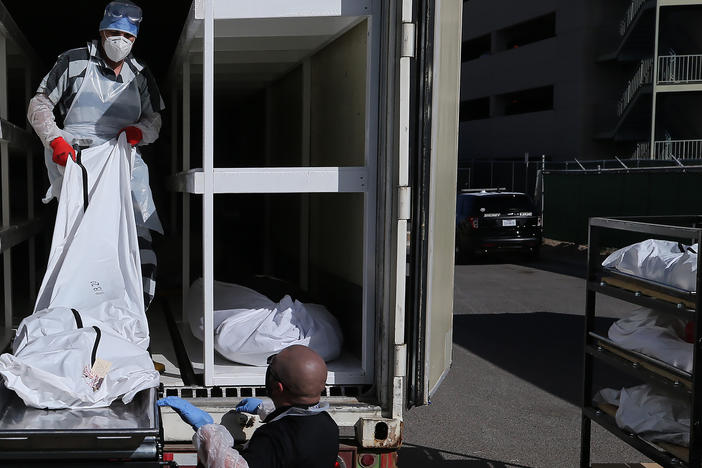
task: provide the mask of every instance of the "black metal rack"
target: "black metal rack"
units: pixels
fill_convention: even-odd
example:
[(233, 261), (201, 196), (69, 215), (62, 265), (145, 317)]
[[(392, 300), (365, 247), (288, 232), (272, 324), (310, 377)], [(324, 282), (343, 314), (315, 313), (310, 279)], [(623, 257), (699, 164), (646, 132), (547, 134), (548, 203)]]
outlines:
[[(702, 254), (697, 257), (696, 291), (688, 291), (602, 268), (600, 254), (602, 234), (606, 231), (622, 231), (657, 238), (673, 239), (702, 244), (702, 216), (669, 216), (662, 217), (590, 218), (587, 272), (587, 290), (584, 335), (584, 360), (583, 397), (581, 431), (581, 468), (590, 468), (591, 422), (595, 422), (646, 456), (665, 467), (679, 467), (702, 468), (702, 371), (697, 371), (699, 350), (702, 346), (702, 320), (695, 320), (695, 345), (693, 349), (693, 372), (689, 373), (646, 355), (621, 348), (607, 339), (596, 334), (594, 330), (596, 299), (598, 293), (674, 315), (687, 320), (696, 319), (697, 313), (701, 308), (700, 297), (696, 293), (701, 287)], [(593, 406), (593, 368), (596, 360), (644, 382), (655, 384), (690, 400), (692, 405), (689, 455), (673, 450), (670, 445), (650, 443), (637, 435), (620, 429), (616, 424), (613, 416), (603, 409)]]

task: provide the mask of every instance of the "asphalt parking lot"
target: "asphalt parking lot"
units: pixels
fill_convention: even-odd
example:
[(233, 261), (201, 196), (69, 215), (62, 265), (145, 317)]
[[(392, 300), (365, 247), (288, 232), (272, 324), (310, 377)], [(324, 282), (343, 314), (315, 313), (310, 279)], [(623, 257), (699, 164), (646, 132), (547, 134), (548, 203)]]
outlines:
[[(453, 366), (447, 378), (434, 396), (431, 405), (410, 410), (405, 416), (405, 441), (399, 460), (401, 468), (468, 467), (579, 467), (580, 439), (580, 406), (582, 379), (582, 336), (585, 295), (584, 272), (584, 253), (563, 251), (552, 248), (545, 251), (540, 262), (522, 262), (520, 258), (500, 258), (484, 259), (472, 264), (457, 265), (455, 273)], [(649, 460), (599, 427), (593, 425), (591, 460), (595, 463), (636, 463)], [(632, 310), (634, 306), (614, 299), (598, 296), (598, 324), (606, 329), (613, 320)], [(617, 374), (601, 369), (595, 378), (614, 387), (629, 384)]]

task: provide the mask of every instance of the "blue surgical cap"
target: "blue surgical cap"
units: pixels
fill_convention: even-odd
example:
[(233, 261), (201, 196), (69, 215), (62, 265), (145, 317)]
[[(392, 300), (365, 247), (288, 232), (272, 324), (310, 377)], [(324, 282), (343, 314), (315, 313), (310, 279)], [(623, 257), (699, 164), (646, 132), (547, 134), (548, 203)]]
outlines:
[(103, 18), (100, 23), (99, 27), (99, 31), (106, 30), (114, 30), (126, 32), (136, 37), (138, 34), (139, 26), (142, 18), (141, 13), (141, 9), (136, 5), (129, 1), (118, 1), (111, 2), (106, 6)]

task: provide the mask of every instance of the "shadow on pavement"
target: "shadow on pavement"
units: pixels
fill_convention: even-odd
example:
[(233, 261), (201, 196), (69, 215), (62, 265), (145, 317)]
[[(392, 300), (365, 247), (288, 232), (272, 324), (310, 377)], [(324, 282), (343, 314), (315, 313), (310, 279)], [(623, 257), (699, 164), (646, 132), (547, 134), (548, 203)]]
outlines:
[[(505, 463), (501, 461), (491, 460), (469, 455), (445, 451), (437, 449), (409, 444), (404, 444), (399, 453), (398, 464), (398, 468), (504, 468), (531, 468), (525, 465)], [(459, 458), (447, 459), (445, 455), (451, 455)]]
[(499, 265), (507, 263), (511, 263), (554, 273), (584, 278), (587, 273), (587, 251), (580, 251), (574, 247), (567, 248), (553, 247), (545, 245), (541, 247), (541, 256), (537, 259), (531, 258), (527, 255), (516, 252), (509, 252), (475, 256), (468, 258), (457, 258), (456, 265)]
[[(584, 317), (580, 316), (547, 312), (534, 313), (454, 315), (454, 343), (514, 375), (566, 401), (579, 406), (582, 398), (583, 333)], [(604, 365), (597, 365), (594, 376), (594, 389), (600, 388), (599, 382), (604, 382), (609, 387), (618, 388), (631, 385), (636, 382)], [(604, 336), (614, 319), (596, 316), (595, 329)]]

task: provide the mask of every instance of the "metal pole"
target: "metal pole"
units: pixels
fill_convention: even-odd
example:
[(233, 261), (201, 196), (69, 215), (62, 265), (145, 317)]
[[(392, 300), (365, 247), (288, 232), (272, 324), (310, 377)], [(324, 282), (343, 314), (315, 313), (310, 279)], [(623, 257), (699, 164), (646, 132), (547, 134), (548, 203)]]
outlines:
[(529, 157), (529, 153), (525, 151), (524, 155), (525, 165), (525, 171), (524, 188), (524, 192), (527, 193), (528, 181), (528, 177)]
[[(186, 306), (187, 297), (189, 293), (189, 287), (191, 282), (190, 273), (190, 246), (191, 228), (190, 205), (190, 194), (184, 191), (182, 199), (182, 289), (182, 309), (181, 314), (183, 323), (187, 323), (188, 312)], [(183, 63), (182, 74), (182, 103), (181, 107), (182, 115), (182, 169), (184, 172), (190, 170), (190, 149), (191, 127), (190, 123), (191, 101), (191, 80), (189, 56), (186, 56)]]
[[(692, 372), (693, 388), (690, 428), (691, 426), (690, 439), (690, 452), (689, 466), (697, 468), (702, 465), (702, 455), (699, 450), (702, 439), (702, 392), (700, 388), (702, 385), (702, 377), (699, 371), (700, 348), (702, 345), (702, 321), (696, 319), (695, 332), (695, 345), (693, 348), (693, 359)], [(697, 262), (697, 267), (696, 290), (699, 291), (702, 286), (700, 274), (700, 268), (702, 268), (702, 256), (698, 255)], [(702, 306), (702, 298), (696, 296), (696, 310), (699, 311)], [(702, 241), (702, 231), (698, 231), (697, 238), (698, 246)]]
[[(0, 187), (2, 215), (2, 227), (6, 228), (10, 226), (10, 207), (9, 148), (7, 142), (0, 142)], [(3, 254), (4, 304), (4, 326), (11, 329), (12, 323), (12, 310), (11, 249), (7, 249)], [(8, 111), (7, 96), (8, 92), (7, 79), (7, 70), (6, 39), (0, 32), (0, 118), (7, 119), (8, 115)]]
[(542, 227), (543, 229), (544, 223), (545, 191), (545, 157), (546, 156), (542, 155), (541, 179), (541, 215)]
[[(170, 96), (170, 112), (169, 112), (171, 123), (171, 166), (170, 171), (173, 176), (178, 172), (178, 114), (177, 110), (178, 102), (178, 80), (176, 75), (171, 85)], [(172, 192), (170, 199), (170, 228), (169, 230), (172, 236), (178, 232), (177, 223), (177, 192)]]
[[(541, 164), (542, 170), (545, 164), (545, 154), (542, 154), (541, 157)], [(536, 171), (538, 172), (538, 165)], [(535, 186), (535, 191), (536, 189), (536, 185)], [(536, 183), (536, 181), (534, 182)]]
[(653, 64), (652, 87), (652, 101), (651, 122), (650, 145), (650, 159), (654, 159), (655, 134), (656, 128), (656, 117), (657, 89), (659, 61), (658, 57), (659, 51), (659, 36), (660, 14), (660, 2), (656, 2), (655, 16), (654, 47)]
[(213, 210), (214, 200), (214, 169), (213, 164), (214, 112), (214, 0), (204, 0), (203, 70), (203, 176), (204, 188), (202, 197), (203, 209), (203, 242), (203, 285), (204, 289), (203, 300), (204, 326), (203, 354), (204, 364), (204, 386), (213, 386), (215, 381), (214, 369), (213, 289), (214, 233), (214, 214)]
[[(592, 405), (593, 358), (586, 350), (589, 343), (589, 332), (593, 328), (595, 317), (596, 297), (596, 293), (588, 287), (586, 287), (586, 300), (584, 325), (583, 378), (582, 408), (588, 407)], [(599, 264), (599, 228), (594, 228), (589, 225), (588, 253), (587, 266), (587, 284), (595, 279), (596, 273), (596, 265)], [(591, 420), (583, 413), (581, 416), (581, 441), (580, 468), (590, 468)]]
[[(302, 290), (307, 291), (309, 287), (309, 271), (310, 249), (309, 241), (310, 235), (310, 198), (309, 194), (300, 194), (300, 228), (299, 251), (299, 272), (300, 286)], [(311, 159), (310, 139), (311, 134), (311, 61), (308, 57), (302, 64), (302, 119), (302, 144), (301, 153), (303, 166), (309, 166)]]
[[(274, 267), (273, 254), (272, 207), (271, 194), (264, 196), (264, 235), (263, 268), (265, 273), (275, 276)], [(267, 167), (271, 167), (272, 161), (273, 143), (274, 135), (273, 124), (272, 120), (274, 115), (273, 98), (273, 93), (271, 85), (267, 84), (265, 91), (265, 127), (264, 131), (265, 137), (265, 149), (264, 160)]]

